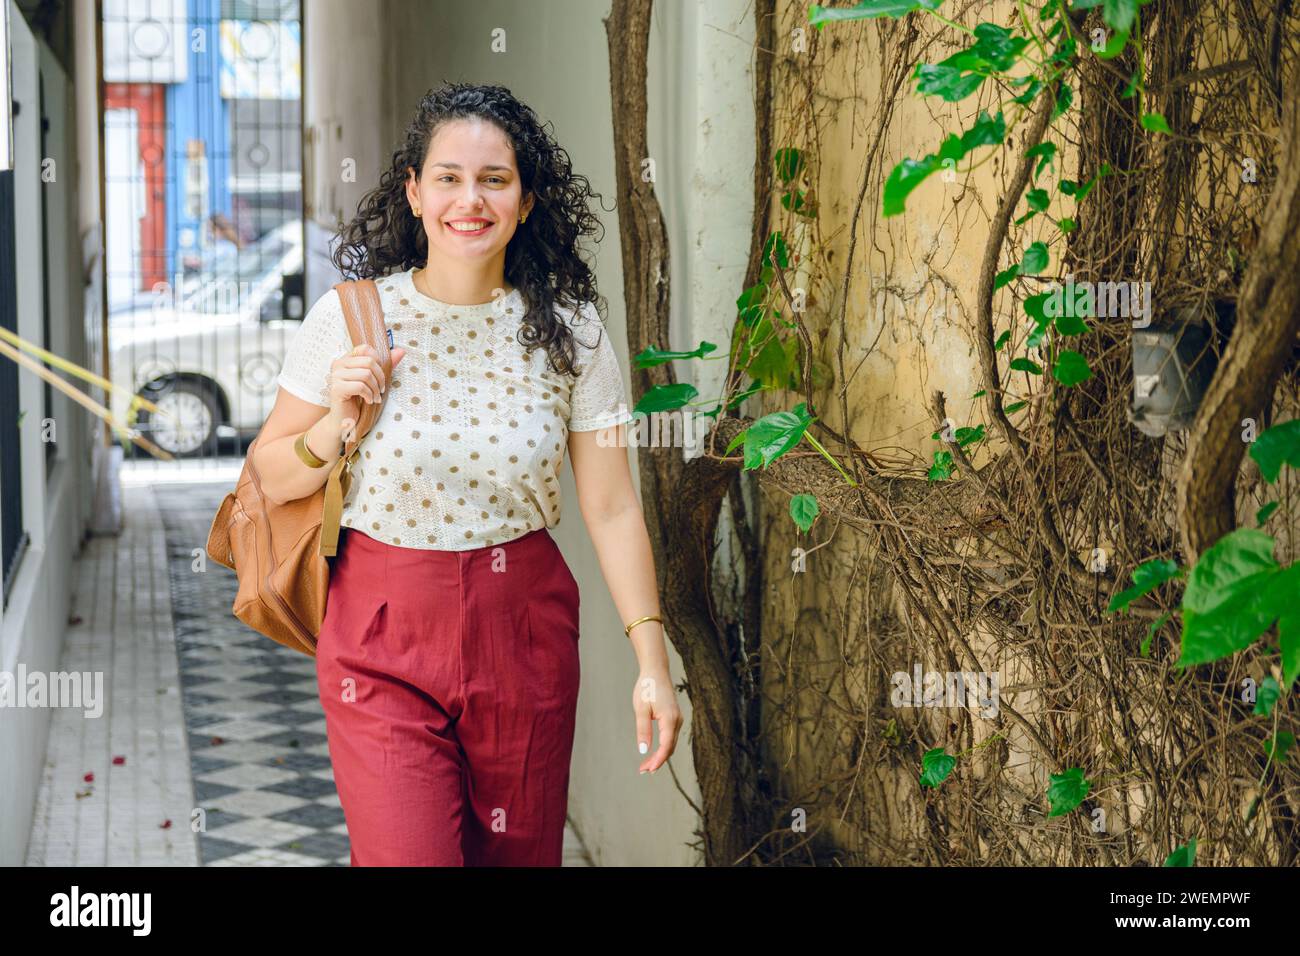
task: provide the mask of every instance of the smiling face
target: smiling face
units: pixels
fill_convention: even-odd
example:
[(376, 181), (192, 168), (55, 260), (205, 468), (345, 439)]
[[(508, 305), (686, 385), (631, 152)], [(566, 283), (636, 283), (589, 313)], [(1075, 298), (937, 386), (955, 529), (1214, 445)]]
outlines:
[(426, 232), (431, 267), (441, 261), (470, 259), (490, 261), (498, 256), (503, 264), (506, 246), (519, 225), (519, 217), (528, 213), (534, 203), (531, 195), (524, 197), (512, 145), (504, 132), (491, 122), (475, 118), (451, 121), (443, 125), (432, 138), (417, 182), (414, 169), (408, 166), (407, 197), (413, 215), (417, 208)]

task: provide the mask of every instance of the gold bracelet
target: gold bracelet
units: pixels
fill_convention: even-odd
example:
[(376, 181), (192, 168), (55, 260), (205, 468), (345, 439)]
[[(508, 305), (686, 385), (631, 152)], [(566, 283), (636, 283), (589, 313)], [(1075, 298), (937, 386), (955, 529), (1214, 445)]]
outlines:
[(295, 451), (302, 462), (312, 468), (320, 468), (327, 464), (326, 460), (318, 458), (315, 454), (311, 452), (306, 443), (306, 432), (302, 432), (298, 437), (294, 444)]
[(662, 618), (658, 615), (650, 615), (638, 619), (632, 622), (625, 627), (625, 636), (630, 637), (630, 630), (639, 624), (648, 621), (658, 621), (662, 624)]

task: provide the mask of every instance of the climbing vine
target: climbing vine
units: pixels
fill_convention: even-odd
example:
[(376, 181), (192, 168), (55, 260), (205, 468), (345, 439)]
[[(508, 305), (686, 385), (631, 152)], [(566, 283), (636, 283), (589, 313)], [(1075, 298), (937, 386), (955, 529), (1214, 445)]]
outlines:
[[(1231, 38), (1204, 25), (1217, 12), (1197, 3), (1124, 0), (960, 5), (937, 0), (864, 0), (852, 7), (809, 7), (789, 29), (812, 28), (809, 56), (785, 58), (786, 76), (814, 83), (821, 32), (873, 29), (848, 41), (875, 44), (882, 63), (875, 135), (867, 149), (860, 213), (867, 230), (909, 218), (908, 202), (940, 181), (968, 185), (995, 167), (1002, 176), (979, 277), (973, 326), (986, 419), (956, 427), (939, 392), (930, 404), (937, 448), (926, 462), (892, 461), (853, 440), (841, 334), (838, 366), (813, 342), (847, 307), (856, 239), (838, 285), (829, 268), (830, 240), (808, 242), (826, 205), (814, 105), (793, 109), (785, 143), (768, 154), (773, 198), (787, 224), (766, 233), (758, 281), (741, 291), (729, 351), (705, 341), (690, 353), (644, 349), (634, 365), (726, 359), (730, 367), (720, 397), (703, 402), (689, 383), (658, 385), (642, 394), (637, 414), (700, 408), (720, 423), (751, 400), (779, 407), (742, 424), (713, 455), (723, 460), (739, 449), (741, 469), (786, 492), (794, 534), (809, 534), (830, 517), (873, 537), (906, 609), (899, 618), (876, 617), (855, 696), (873, 716), (883, 706), (876, 671), (905, 644), (927, 646), (943, 659), (986, 674), (990, 654), (1028, 675), (982, 740), (967, 712), (957, 721), (882, 717), (843, 731), (849, 752), (880, 770), (911, 765), (911, 794), (878, 784), (867, 812), (890, 818), (889, 836), (865, 840), (864, 858), (890, 862), (1160, 861), (1184, 867), (1208, 850), (1221, 862), (1291, 863), (1299, 853), (1300, 791), (1288, 758), (1295, 741), (1290, 697), (1300, 670), (1300, 577), (1284, 470), (1300, 468), (1300, 422), (1293, 417), (1252, 434), (1241, 488), (1279, 493), (1254, 512), (1255, 527), (1237, 527), (1197, 555), (1180, 554), (1167, 519), (1178, 435), (1143, 444), (1124, 419), (1134, 383), (1128, 347), (1139, 305), (1103, 280), (1126, 268), (1156, 276), (1163, 317), (1191, 303), (1233, 303), (1245, 277), (1267, 190), (1220, 197), (1206, 184), (1238, 167), (1248, 139), (1252, 174), (1277, 175), (1278, 129), (1286, 126), (1283, 66), (1295, 52), (1296, 24), (1290, 11), (1236, 4)], [(884, 166), (882, 139), (905, 91), (974, 117), (960, 129), (936, 133), (934, 150)], [(1044, 775), (1038, 799), (1025, 792), (1017, 753), (1029, 753)], [(1294, 406), (1295, 364), (1272, 380), (1279, 407)], [(1233, 335), (1231, 310), (1212, 319), (1216, 354)], [(1020, 317), (995, 334), (998, 302), (1012, 303)], [(827, 853), (855, 842), (828, 825)], [(1097, 827), (1101, 807), (1113, 809), (1123, 825)], [(765, 838), (779, 859), (782, 829), (774, 822)], [(1262, 530), (1270, 522), (1288, 533), (1280, 540)], [(817, 459), (831, 471), (810, 479)]]

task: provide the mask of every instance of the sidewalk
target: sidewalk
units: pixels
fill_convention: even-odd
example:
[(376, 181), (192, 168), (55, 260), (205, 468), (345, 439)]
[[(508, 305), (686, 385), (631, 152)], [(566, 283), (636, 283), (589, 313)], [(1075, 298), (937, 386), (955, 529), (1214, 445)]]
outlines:
[[(207, 470), (192, 474), (204, 483), (184, 482), (184, 474), (154, 472), (124, 481), (125, 531), (117, 538), (91, 538), (78, 564), (76, 594), (61, 670), (104, 672), (106, 703), (98, 720), (66, 708), (55, 709), (27, 865), (140, 865), (309, 866), (350, 864), (347, 831), (334, 787), (313, 659), (280, 646), (242, 625), (231, 613), (235, 576), (202, 554), (213, 513), (235, 479)], [(590, 865), (575, 834), (567, 828), (564, 866)], [(179, 483), (145, 483), (174, 475)]]

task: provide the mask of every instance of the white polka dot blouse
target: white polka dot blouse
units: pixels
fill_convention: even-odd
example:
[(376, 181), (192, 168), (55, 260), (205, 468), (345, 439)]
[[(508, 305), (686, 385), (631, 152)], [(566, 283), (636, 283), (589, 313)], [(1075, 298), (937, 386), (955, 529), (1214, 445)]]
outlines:
[[(461, 551), (503, 543), (540, 528), (558, 525), (561, 513), (559, 473), (570, 431), (589, 431), (631, 421), (621, 369), (608, 332), (591, 303), (584, 303), (576, 318), (557, 306), (556, 315), (574, 331), (576, 379), (549, 369), (545, 348), (536, 348), (527, 356), (516, 335), (522, 324), (525, 303), (517, 289), (484, 305), (453, 305), (428, 297), (415, 288), (412, 269), (375, 280), (395, 347), (408, 350), (395, 369), (379, 420), (362, 441), (340, 523), (385, 543), (412, 548)], [(352, 349), (338, 293), (331, 288), (307, 313), (288, 350), (277, 384), (301, 399), (327, 407), (330, 363)]]

